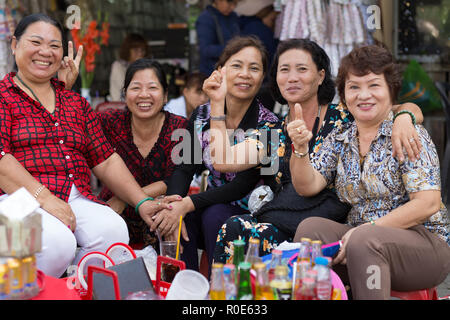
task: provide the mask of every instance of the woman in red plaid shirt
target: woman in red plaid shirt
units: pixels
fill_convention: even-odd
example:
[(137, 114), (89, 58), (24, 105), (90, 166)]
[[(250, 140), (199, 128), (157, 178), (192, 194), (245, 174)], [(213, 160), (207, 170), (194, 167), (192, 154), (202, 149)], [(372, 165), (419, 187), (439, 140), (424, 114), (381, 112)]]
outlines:
[[(34, 14), (21, 20), (16, 29), (11, 46), (18, 69), (18, 73), (10, 73), (0, 83), (0, 192), (2, 200), (23, 186), (40, 202), (43, 228), (41, 252), (37, 254), (37, 266), (49, 276), (60, 277), (70, 264), (76, 264), (87, 253), (93, 251), (104, 251), (115, 242), (128, 243), (129, 238), (126, 224), (120, 216), (93, 195), (90, 185), (91, 170), (106, 186), (127, 203), (138, 208), (139, 216), (149, 221), (157, 209), (169, 208), (168, 204), (151, 201), (140, 187), (120, 157), (115, 152), (104, 136), (101, 125), (86, 100), (76, 93), (66, 90), (63, 83), (52, 78), (62, 67), (64, 42), (62, 26), (44, 14)], [(75, 257), (77, 245), (82, 247)]]

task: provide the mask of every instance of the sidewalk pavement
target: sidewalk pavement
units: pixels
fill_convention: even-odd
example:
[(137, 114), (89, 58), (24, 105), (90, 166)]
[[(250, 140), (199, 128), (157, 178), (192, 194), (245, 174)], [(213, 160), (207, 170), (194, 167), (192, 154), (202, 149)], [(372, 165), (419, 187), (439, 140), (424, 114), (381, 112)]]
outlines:
[(437, 291), (438, 289), (438, 297), (445, 297), (450, 295), (450, 274), (449, 274), (444, 282), (438, 286)]

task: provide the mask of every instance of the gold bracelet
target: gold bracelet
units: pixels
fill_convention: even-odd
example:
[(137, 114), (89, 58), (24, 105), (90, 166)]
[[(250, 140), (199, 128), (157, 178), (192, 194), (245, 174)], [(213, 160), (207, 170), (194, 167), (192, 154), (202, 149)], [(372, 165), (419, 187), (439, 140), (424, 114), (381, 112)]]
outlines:
[(40, 193), (45, 189), (45, 185), (41, 185), (36, 191), (34, 195), (35, 199), (37, 199)]
[(295, 149), (293, 144), (291, 144), (291, 148), (294, 155), (299, 158), (303, 158), (309, 154), (308, 151), (307, 151), (303, 153), (301, 153), (296, 150)]

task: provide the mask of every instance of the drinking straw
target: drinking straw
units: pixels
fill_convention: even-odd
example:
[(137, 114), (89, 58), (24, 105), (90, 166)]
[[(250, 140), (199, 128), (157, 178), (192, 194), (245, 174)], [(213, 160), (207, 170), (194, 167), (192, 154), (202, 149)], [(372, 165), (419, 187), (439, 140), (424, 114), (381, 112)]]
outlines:
[(181, 214), (180, 216), (179, 227), (177, 243), (176, 256), (176, 260), (179, 260), (179, 256), (180, 242), (181, 233), (182, 221), (183, 218)]

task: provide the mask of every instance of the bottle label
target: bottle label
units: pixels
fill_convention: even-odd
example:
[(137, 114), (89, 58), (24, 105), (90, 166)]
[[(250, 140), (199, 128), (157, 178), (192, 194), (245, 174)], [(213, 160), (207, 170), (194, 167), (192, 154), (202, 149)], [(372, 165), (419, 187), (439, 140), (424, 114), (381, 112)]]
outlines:
[(292, 293), (290, 288), (284, 289), (275, 288), (274, 291), (277, 297), (277, 300), (291, 300), (291, 293)]

